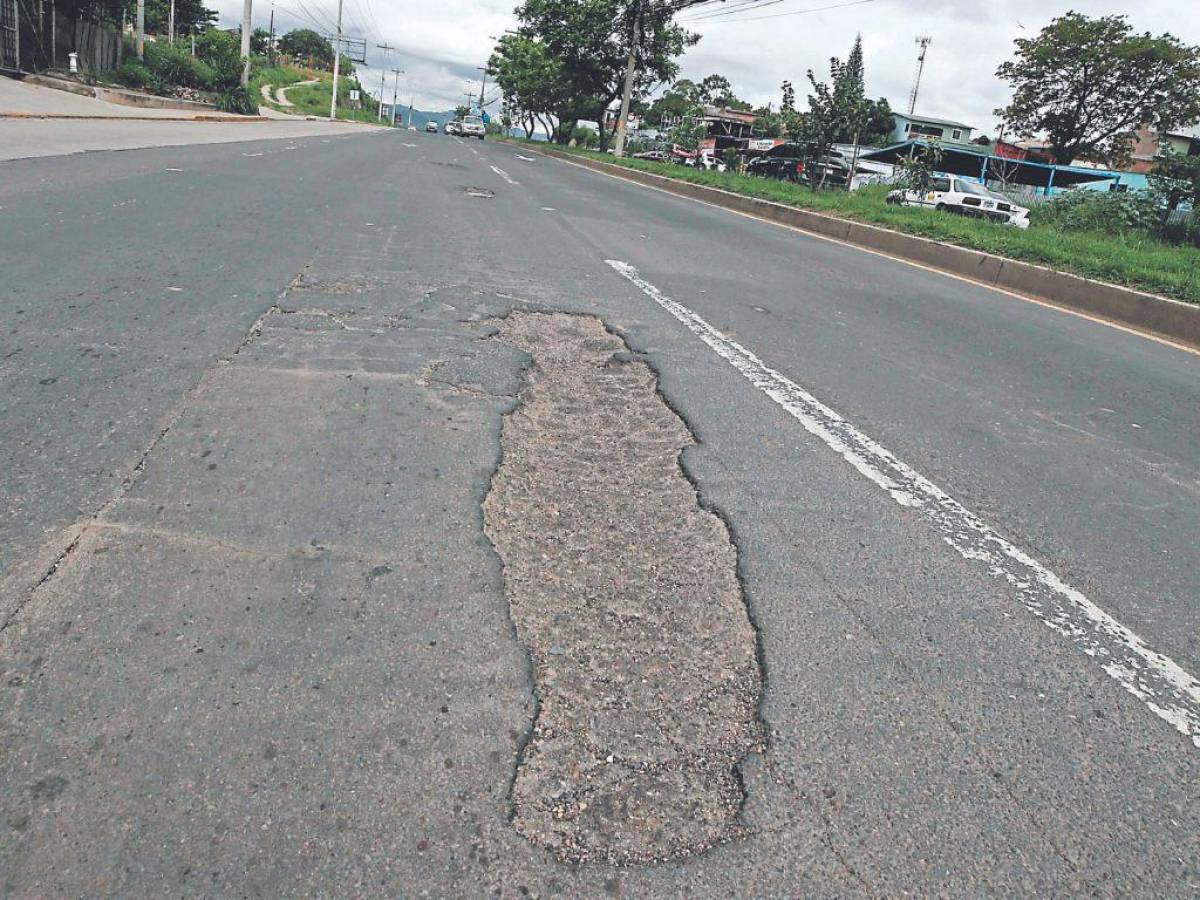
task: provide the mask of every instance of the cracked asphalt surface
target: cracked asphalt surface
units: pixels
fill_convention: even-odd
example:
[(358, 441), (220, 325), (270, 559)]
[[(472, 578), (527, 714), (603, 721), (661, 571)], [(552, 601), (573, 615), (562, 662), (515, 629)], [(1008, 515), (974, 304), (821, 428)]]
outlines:
[[(604, 263), (622, 259), (919, 468), (1191, 673), (1200, 670), (1199, 358), (1128, 334), (884, 259), (492, 144), (467, 145), (441, 135), (363, 135), (325, 140), (178, 147), (2, 163), (0, 351), (0, 892), (7, 896), (763, 896), (1194, 895), (1200, 891), (1199, 751), (1020, 605), (1006, 584), (956, 553)], [(592, 659), (644, 678), (664, 720), (700, 730), (659, 750), (713, 755), (711, 776), (687, 780), (631, 832), (603, 804), (580, 811), (572, 789), (593, 779), (591, 713), (620, 692), (576, 680)], [(641, 548), (688, 567), (677, 602), (648, 607), (640, 582), (609, 597), (656, 629), (603, 628), (607, 606), (565, 582), (569, 554), (589, 578), (605, 544), (543, 522), (557, 507), (619, 517)], [(747, 673), (728, 705), (694, 702), (731, 672)], [(638, 506), (637, 459), (664, 493)], [(562, 363), (563, 384), (538, 380), (539, 351)], [(646, 735), (635, 703), (612, 733)], [(588, 490), (607, 474), (631, 479), (610, 497)], [(562, 723), (562, 757), (541, 726)], [(544, 401), (547, 418), (520, 425)]]

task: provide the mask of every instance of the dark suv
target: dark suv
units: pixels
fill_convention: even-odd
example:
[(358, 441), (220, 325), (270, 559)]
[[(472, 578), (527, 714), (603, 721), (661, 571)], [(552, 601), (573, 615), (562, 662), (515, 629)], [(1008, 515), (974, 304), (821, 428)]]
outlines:
[(849, 168), (842, 155), (832, 152), (813, 162), (803, 147), (794, 143), (785, 143), (777, 146), (749, 162), (746, 169), (747, 174), (778, 178), (795, 182), (809, 183), (809, 179), (830, 186), (844, 186), (848, 181)]
[(804, 180), (805, 164), (801, 147), (797, 144), (785, 143), (773, 148), (762, 155), (750, 160), (746, 168), (747, 174), (769, 177), (798, 182)]

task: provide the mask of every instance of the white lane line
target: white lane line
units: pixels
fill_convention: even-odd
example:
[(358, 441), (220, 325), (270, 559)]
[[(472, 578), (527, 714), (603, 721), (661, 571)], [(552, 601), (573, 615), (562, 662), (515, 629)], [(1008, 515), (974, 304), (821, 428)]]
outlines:
[(515, 154), (516, 158), (528, 162), (534, 162), (537, 161), (533, 158), (529, 157), (519, 154)]
[(506, 182), (511, 185), (516, 185), (520, 183), (515, 180), (506, 172), (502, 169), (492, 164), (490, 168)]
[(919, 511), (964, 558), (986, 563), (989, 575), (1009, 582), (1023, 606), (1050, 628), (1071, 640), (1083, 653), (1096, 659), (1106, 674), (1200, 748), (1200, 681), (1167, 656), (1152, 649), (1139, 637), (1030, 555), (1012, 544), (948, 494), (795, 383), (767, 365), (751, 351), (721, 333), (693, 311), (663, 294), (626, 262), (606, 260), (609, 265), (677, 319), (795, 419), (901, 505)]

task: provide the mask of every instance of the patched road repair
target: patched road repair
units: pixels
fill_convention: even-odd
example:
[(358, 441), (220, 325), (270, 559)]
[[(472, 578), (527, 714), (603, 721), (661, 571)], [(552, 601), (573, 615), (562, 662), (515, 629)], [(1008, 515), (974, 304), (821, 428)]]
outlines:
[(503, 320), (496, 339), (531, 355), (517, 408), (506, 416), (501, 437), (502, 461), (485, 502), (487, 532), (503, 560), (505, 589), (520, 640), (531, 653), (538, 705), (532, 736), (523, 748), (513, 787), (514, 822), (521, 833), (569, 861), (659, 862), (693, 854), (736, 834), (743, 793), (736, 769), (747, 753), (761, 749), (762, 733), (756, 712), (761, 684), (754, 636), (738, 581), (736, 553), (722, 519), (701, 507), (695, 488), (680, 468), (679, 453), (693, 438), (657, 391), (656, 375), (595, 317), (515, 312)]

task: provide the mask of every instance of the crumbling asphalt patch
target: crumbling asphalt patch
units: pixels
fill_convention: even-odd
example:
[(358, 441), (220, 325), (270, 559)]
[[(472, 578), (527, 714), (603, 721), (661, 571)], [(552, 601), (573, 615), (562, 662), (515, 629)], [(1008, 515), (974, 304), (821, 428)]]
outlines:
[(762, 682), (753, 632), (736, 573), (736, 552), (723, 521), (703, 508), (677, 461), (682, 448), (694, 442), (688, 429), (658, 394), (656, 376), (594, 317), (517, 312), (505, 318), (495, 338), (530, 353), (533, 359), (516, 409), (503, 420), (503, 458), (484, 503), (485, 527), (504, 564), (505, 586), (518, 636), (531, 655), (539, 708), (512, 785), (513, 822), (518, 832), (567, 861), (651, 862), (688, 856), (737, 835), (743, 793), (736, 766), (748, 753), (761, 749), (762, 731), (756, 712)]

